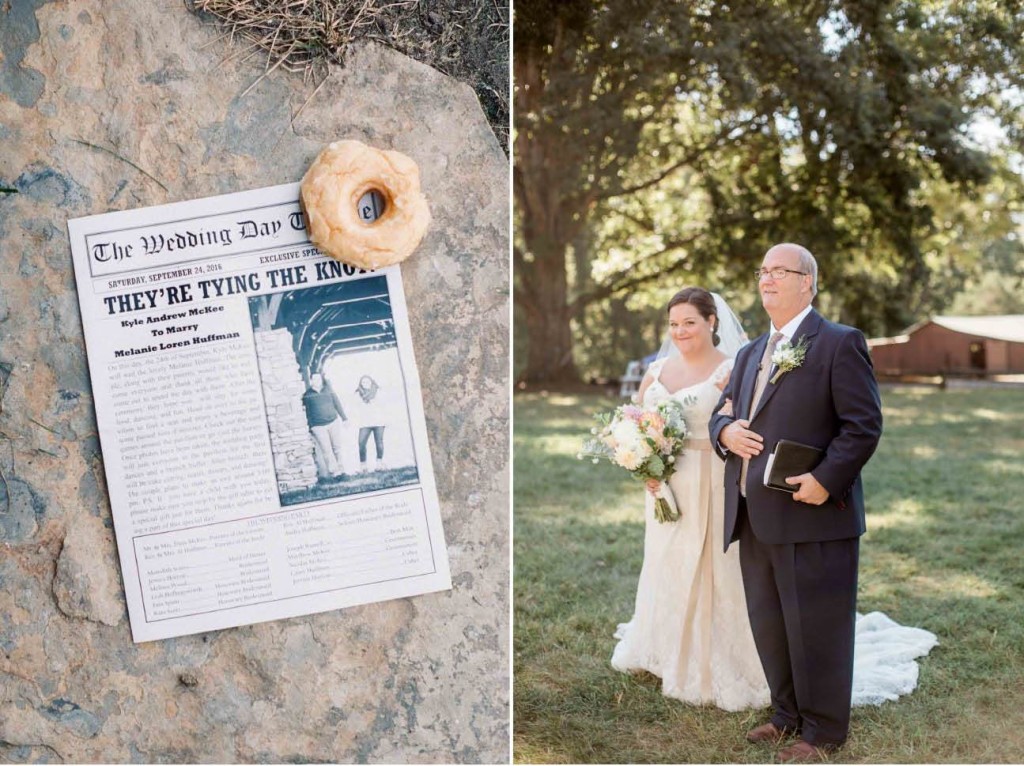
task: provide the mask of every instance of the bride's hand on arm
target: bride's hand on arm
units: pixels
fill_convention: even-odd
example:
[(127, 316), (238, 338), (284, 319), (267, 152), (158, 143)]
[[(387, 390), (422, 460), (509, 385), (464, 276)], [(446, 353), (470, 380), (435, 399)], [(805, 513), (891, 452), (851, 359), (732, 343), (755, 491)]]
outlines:
[(763, 436), (749, 429), (750, 421), (743, 419), (734, 421), (723, 428), (719, 435), (719, 442), (727, 449), (745, 459), (753, 458), (763, 450)]

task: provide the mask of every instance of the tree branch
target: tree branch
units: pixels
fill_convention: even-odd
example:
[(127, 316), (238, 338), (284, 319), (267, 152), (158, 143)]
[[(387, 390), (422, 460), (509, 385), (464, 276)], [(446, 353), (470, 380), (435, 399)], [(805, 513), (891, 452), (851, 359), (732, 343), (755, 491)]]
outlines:
[(702, 146), (694, 149), (680, 159), (663, 170), (654, 177), (636, 185), (622, 188), (617, 191), (608, 191), (598, 196), (597, 200), (605, 200), (633, 194), (656, 185), (682, 167), (693, 164), (704, 154), (713, 149), (720, 148), (724, 143), (737, 141), (741, 136), (729, 137), (735, 130), (747, 130), (764, 118), (760, 116), (756, 116), (740, 124), (731, 126), (719, 133), (716, 138)]
[[(617, 272), (608, 277), (603, 284), (576, 296), (570, 305), (570, 311), (574, 315), (588, 304), (614, 295), (627, 289), (645, 284), (658, 277), (677, 272), (689, 265), (685, 260), (672, 265), (667, 269), (662, 269), (650, 274), (635, 275), (637, 268), (675, 250), (687, 248), (702, 237), (707, 235), (707, 231), (702, 229), (689, 236), (670, 240), (662, 248), (643, 257), (627, 268)], [(652, 233), (657, 234), (652, 223), (639, 218), (625, 211), (615, 211), (640, 227)], [(716, 220), (715, 225), (726, 226), (750, 220), (747, 216), (738, 215)]]
[(666, 269), (658, 270), (647, 274), (639, 275), (615, 285), (607, 285), (580, 296), (572, 302), (571, 307), (574, 312), (581, 310), (584, 306), (601, 299), (609, 297), (629, 289), (641, 286), (683, 270), (690, 265), (687, 261), (682, 260)]
[(605, 283), (578, 295), (569, 303), (569, 312), (574, 315), (585, 306), (596, 301), (606, 298), (630, 288), (645, 284), (657, 278), (680, 270), (689, 265), (686, 260), (680, 261), (666, 269), (661, 269), (649, 274), (636, 275), (637, 268), (675, 250), (683, 249), (706, 234), (702, 231), (687, 238), (672, 241), (659, 250), (647, 255), (627, 268), (612, 275)]
[(652, 234), (659, 235), (662, 233), (658, 231), (654, 222), (649, 218), (642, 218), (638, 215), (626, 210), (615, 209), (615, 214), (619, 215), (635, 224), (640, 228)]

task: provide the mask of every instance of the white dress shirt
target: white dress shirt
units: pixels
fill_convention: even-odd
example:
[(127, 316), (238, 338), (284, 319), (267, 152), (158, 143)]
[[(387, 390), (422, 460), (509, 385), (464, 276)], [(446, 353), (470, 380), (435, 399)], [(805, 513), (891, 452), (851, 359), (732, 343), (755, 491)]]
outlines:
[[(781, 328), (776, 328), (772, 322), (769, 334), (769, 338), (777, 332), (781, 332), (784, 336), (783, 340), (792, 343), (793, 336), (801, 323), (812, 310), (812, 306), (810, 304)], [(723, 453), (727, 454), (731, 451), (719, 440), (718, 442), (722, 449)]]
[(804, 319), (812, 310), (812, 305), (808, 306), (787, 323), (781, 328), (776, 328), (772, 322), (769, 334), (769, 338), (776, 332), (781, 332), (786, 342), (792, 344), (794, 335), (800, 324)]

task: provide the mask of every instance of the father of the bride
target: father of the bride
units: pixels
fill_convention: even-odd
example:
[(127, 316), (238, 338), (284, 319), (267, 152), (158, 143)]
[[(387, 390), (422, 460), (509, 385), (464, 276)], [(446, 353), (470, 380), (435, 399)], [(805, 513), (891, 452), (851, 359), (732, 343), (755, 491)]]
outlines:
[[(725, 547), (739, 539), (741, 567), (750, 623), (771, 692), (774, 714), (769, 722), (747, 733), (747, 740), (782, 745), (789, 735), (800, 736), (776, 754), (781, 762), (820, 762), (847, 739), (850, 718), (859, 540), (865, 529), (865, 511), (860, 471), (876, 449), (882, 427), (880, 400), (866, 343), (859, 330), (825, 320), (811, 305), (817, 290), (817, 262), (808, 250), (796, 244), (779, 244), (767, 251), (757, 275), (762, 303), (771, 320), (771, 329), (738, 352), (734, 369), (710, 424), (711, 441), (725, 461)], [(822, 449), (825, 454), (810, 472), (785, 478), (797, 490), (793, 494), (763, 485), (767, 457), (781, 438)]]

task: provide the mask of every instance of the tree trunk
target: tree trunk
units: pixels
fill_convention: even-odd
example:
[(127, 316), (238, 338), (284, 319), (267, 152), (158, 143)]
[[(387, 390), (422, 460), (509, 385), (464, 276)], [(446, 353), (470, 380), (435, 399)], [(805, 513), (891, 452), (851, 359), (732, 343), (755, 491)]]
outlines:
[(563, 183), (557, 159), (564, 154), (564, 135), (531, 118), (543, 103), (544, 80), (536, 53), (528, 52), (516, 59), (517, 98), (516, 107), (522, 115), (515, 147), (514, 191), (519, 240), (515, 261), (515, 303), (517, 313), (525, 322), (528, 333), (527, 361), (519, 380), (532, 384), (575, 382), (579, 377), (573, 359), (573, 343), (570, 321), (572, 317), (567, 270), (567, 251), (587, 212), (564, 199), (561, 190)]
[(529, 384), (566, 383), (579, 381), (579, 376), (573, 358), (573, 342), (570, 323), (572, 315), (569, 307), (566, 268), (566, 247), (563, 243), (549, 241), (538, 253), (537, 243), (533, 243), (534, 258), (517, 276), (517, 308), (526, 323), (528, 338), (527, 362), (519, 380)]

